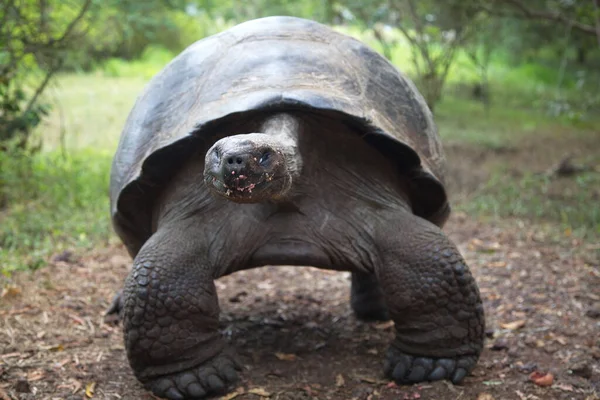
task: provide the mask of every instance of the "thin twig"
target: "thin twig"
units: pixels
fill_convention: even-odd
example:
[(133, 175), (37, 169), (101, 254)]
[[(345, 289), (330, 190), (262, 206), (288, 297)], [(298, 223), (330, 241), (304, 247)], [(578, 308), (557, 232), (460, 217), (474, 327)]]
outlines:
[(598, 5), (598, 0), (592, 0), (595, 12), (595, 20), (596, 34), (598, 42), (599, 48), (600, 46), (600, 9)]
[(28, 114), (32, 109), (36, 102), (38, 98), (44, 90), (52, 77), (60, 68), (63, 62), (61, 60), (47, 72), (45, 77), (43, 81), (29, 101), (25, 109), (22, 114), (24, 116)]
[(66, 29), (63, 33), (63, 34), (59, 39), (54, 41), (59, 43), (66, 39), (74, 28), (84, 16), (91, 4), (92, 0), (86, 0), (76, 17), (72, 20)]

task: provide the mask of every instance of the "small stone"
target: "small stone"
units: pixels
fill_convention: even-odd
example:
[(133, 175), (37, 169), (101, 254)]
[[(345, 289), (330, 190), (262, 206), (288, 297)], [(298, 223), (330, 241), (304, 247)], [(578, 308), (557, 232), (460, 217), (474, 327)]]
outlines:
[(498, 338), (493, 344), (491, 347), (491, 350), (495, 351), (499, 351), (506, 350), (509, 348), (508, 342), (506, 339), (502, 338)]
[(569, 368), (571, 372), (575, 375), (579, 376), (586, 379), (590, 379), (592, 375), (592, 369), (588, 362), (586, 361), (580, 361), (575, 363)]
[(494, 338), (495, 330), (491, 328), (487, 329), (486, 328), (485, 335), (486, 337), (490, 339)]
[(537, 370), (537, 364), (534, 362), (529, 362), (525, 364), (523, 364), (521, 363), (517, 365), (517, 369), (521, 372), (524, 373), (529, 374), (536, 370)]
[(586, 311), (586, 316), (593, 319), (600, 319), (600, 304), (596, 304)]
[(31, 393), (31, 389), (28, 381), (24, 380), (19, 380), (15, 385), (15, 391), (19, 393)]
[(517, 348), (518, 349), (509, 349), (507, 353), (510, 357), (518, 358), (521, 354), (521, 350)]

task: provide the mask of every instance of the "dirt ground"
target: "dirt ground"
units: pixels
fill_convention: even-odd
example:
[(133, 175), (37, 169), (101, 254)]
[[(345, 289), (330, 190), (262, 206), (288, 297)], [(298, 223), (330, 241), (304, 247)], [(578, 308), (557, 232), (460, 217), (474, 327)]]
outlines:
[[(226, 399), (542, 399), (598, 399), (600, 391), (600, 300), (599, 245), (581, 243), (575, 240), (553, 242), (536, 226), (519, 226), (519, 221), (510, 221), (498, 227), (456, 213), (445, 229), (459, 245), (480, 285), (487, 317), (487, 344), (477, 367), (461, 386), (453, 386), (445, 382), (399, 387), (382, 378), (382, 357), (394, 331), (391, 323), (365, 323), (355, 320), (349, 306), (349, 274), (296, 267), (267, 267), (238, 273), (218, 280), (222, 317), (222, 330), (241, 356), (246, 368), (241, 382)], [(151, 399), (132, 375), (127, 363), (122, 341), (121, 326), (104, 322), (103, 312), (126, 275), (130, 261), (122, 246), (95, 251), (80, 258), (67, 254), (57, 256), (49, 266), (32, 274), (18, 274), (2, 294), (0, 315), (0, 399)], [(538, 386), (529, 376), (537, 371), (540, 384), (552, 380), (551, 386)]]
[[(382, 377), (383, 355), (394, 331), (391, 323), (366, 323), (355, 320), (349, 305), (349, 273), (296, 267), (266, 267), (234, 274), (217, 281), (222, 313), (221, 329), (241, 357), (245, 367), (242, 380), (224, 400), (309, 399), (375, 400), (380, 399), (473, 399), (477, 400), (526, 399), (600, 399), (600, 244), (580, 241), (553, 227), (520, 220), (484, 221), (455, 212), (445, 229), (462, 251), (480, 286), (486, 313), (486, 347), (476, 368), (459, 387), (443, 382), (399, 387)], [(0, 399), (153, 399), (132, 376), (125, 354), (121, 326), (103, 319), (114, 293), (121, 287), (131, 262), (123, 247), (117, 246), (82, 255), (65, 253), (55, 256), (48, 266), (32, 273), (17, 273), (0, 287)], [(566, 147), (551, 145), (559, 153), (541, 151), (534, 142), (517, 153), (490, 153), (450, 147), (451, 188), (459, 199), (486, 179), (487, 167), (503, 157), (511, 157), (518, 166), (538, 171), (558, 159)], [(536, 160), (531, 154), (547, 155), (545, 160)], [(596, 148), (581, 141), (581, 148)]]

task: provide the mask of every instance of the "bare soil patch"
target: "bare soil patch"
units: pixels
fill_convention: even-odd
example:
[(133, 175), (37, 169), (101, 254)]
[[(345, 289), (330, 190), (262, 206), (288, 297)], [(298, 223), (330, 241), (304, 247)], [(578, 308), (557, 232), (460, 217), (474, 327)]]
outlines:
[[(267, 267), (242, 272), (220, 279), (218, 285), (222, 314), (222, 330), (239, 353), (246, 367), (242, 381), (226, 399), (514, 399), (598, 399), (600, 390), (600, 246), (568, 239), (557, 242), (536, 226), (527, 226), (517, 221), (504, 221), (501, 226), (473, 220), (456, 213), (445, 229), (459, 245), (479, 283), (485, 304), (488, 337), (485, 350), (476, 369), (459, 387), (443, 382), (400, 387), (382, 378), (382, 357), (394, 331), (390, 323), (364, 323), (356, 320), (349, 307), (349, 275), (345, 273), (294, 267)], [(125, 357), (120, 326), (104, 322), (103, 314), (127, 273), (131, 261), (122, 247), (111, 247), (80, 257), (62, 253), (47, 267), (32, 273), (17, 273), (5, 287), (0, 302), (0, 399), (152, 399), (132, 375)], [(548, 383), (549, 373), (553, 378), (551, 386), (537, 386), (529, 377), (536, 372)]]

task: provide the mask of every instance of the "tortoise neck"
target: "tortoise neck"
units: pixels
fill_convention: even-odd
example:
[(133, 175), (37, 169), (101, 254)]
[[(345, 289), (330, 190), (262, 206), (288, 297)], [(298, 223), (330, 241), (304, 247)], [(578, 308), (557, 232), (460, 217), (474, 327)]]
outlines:
[(260, 128), (260, 132), (275, 139), (278, 143), (281, 150), (284, 154), (287, 161), (287, 168), (291, 177), (295, 178), (300, 175), (302, 167), (302, 157), (299, 151), (298, 141), (303, 125), (301, 118), (289, 113), (278, 113), (267, 116), (262, 122)]
[(299, 118), (289, 113), (278, 113), (270, 115), (264, 119), (259, 130), (263, 133), (272, 136), (277, 136), (281, 139), (287, 139), (295, 142), (297, 140), (301, 126), (301, 122)]

